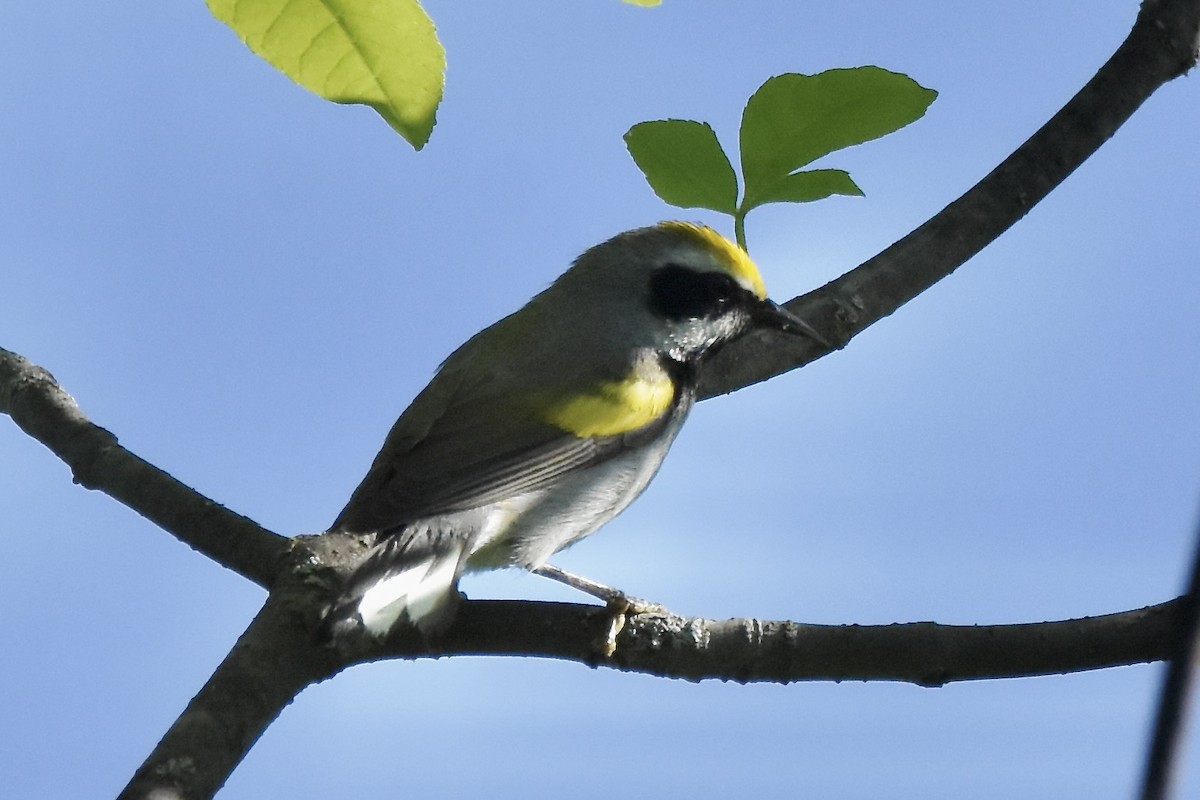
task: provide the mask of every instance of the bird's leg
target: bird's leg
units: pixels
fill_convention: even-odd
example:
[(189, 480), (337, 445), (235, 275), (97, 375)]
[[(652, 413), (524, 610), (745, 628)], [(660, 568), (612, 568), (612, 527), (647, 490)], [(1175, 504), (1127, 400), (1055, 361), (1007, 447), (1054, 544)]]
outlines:
[(531, 570), (536, 574), (555, 580), (599, 599), (622, 614), (665, 613), (666, 609), (661, 605), (630, 596), (624, 592), (548, 564)]
[(555, 580), (604, 601), (611, 615), (607, 631), (602, 639), (597, 642), (598, 649), (607, 657), (613, 656), (617, 648), (617, 637), (625, 625), (627, 616), (648, 613), (667, 613), (663, 606), (630, 596), (621, 591), (550, 565), (546, 564), (531, 571), (536, 574)]

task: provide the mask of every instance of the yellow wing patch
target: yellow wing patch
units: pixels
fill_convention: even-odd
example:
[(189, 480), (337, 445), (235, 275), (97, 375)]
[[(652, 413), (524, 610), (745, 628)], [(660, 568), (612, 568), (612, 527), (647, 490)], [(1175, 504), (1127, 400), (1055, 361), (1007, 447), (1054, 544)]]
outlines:
[(635, 430), (655, 421), (668, 411), (675, 399), (676, 387), (670, 376), (657, 364), (652, 370), (640, 364), (625, 378), (619, 381), (602, 382), (583, 392), (550, 403), (543, 409), (543, 418), (552, 425), (580, 437), (599, 437), (616, 435)]
[(759, 270), (746, 251), (711, 228), (703, 225), (679, 221), (666, 221), (659, 224), (661, 228), (679, 233), (692, 239), (714, 254), (723, 267), (736, 279), (756, 294), (761, 299), (767, 298), (767, 292)]

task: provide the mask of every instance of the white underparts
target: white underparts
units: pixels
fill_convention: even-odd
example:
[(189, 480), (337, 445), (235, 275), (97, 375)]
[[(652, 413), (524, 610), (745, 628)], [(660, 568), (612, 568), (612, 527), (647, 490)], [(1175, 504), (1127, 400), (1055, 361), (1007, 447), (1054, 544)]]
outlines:
[(403, 614), (414, 625), (447, 600), (453, 589), (460, 553), (456, 551), (429, 557), (379, 581), (364, 593), (357, 607), (365, 628), (373, 635), (383, 637)]

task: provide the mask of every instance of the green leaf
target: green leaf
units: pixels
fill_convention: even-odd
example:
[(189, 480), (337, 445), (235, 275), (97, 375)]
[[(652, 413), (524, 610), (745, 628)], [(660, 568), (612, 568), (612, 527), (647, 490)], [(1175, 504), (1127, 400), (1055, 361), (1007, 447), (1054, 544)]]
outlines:
[(667, 203), (681, 207), (700, 207), (730, 214), (734, 213), (737, 201), (737, 178), (727, 156), (721, 147), (712, 128), (707, 124), (689, 120), (670, 119), (644, 122), (634, 125), (624, 136), (628, 150), (656, 194)]
[(849, 69), (831, 70), (814, 75), (786, 74), (770, 78), (750, 98), (743, 113), (740, 137), (741, 159), (746, 189), (741, 211), (790, 195), (791, 173), (828, 153), (886, 135), (922, 117), (937, 93), (921, 86), (909, 77), (872, 66)]
[(760, 198), (756, 205), (777, 202), (791, 202), (798, 203), (815, 201), (834, 195), (863, 196), (863, 192), (851, 178), (846, 171), (833, 169), (820, 169), (793, 173), (772, 184), (768, 193)]
[(416, 0), (206, 0), (212, 14), (231, 27), (249, 48), (299, 84), (332, 102), (364, 104), (373, 108), (417, 150), (424, 146), (431, 134), (444, 83), (445, 56), (432, 22)]

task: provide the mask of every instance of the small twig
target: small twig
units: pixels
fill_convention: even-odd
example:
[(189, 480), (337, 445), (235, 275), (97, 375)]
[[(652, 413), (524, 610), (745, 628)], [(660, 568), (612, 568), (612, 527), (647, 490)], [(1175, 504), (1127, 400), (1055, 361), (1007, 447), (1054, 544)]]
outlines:
[(1185, 733), (1191, 693), (1194, 685), (1197, 661), (1200, 657), (1200, 525), (1198, 525), (1192, 567), (1187, 593), (1182, 600), (1171, 640), (1171, 653), (1159, 700), (1154, 731), (1147, 756), (1141, 794), (1142, 800), (1164, 800), (1170, 796), (1179, 771), (1181, 743)]

